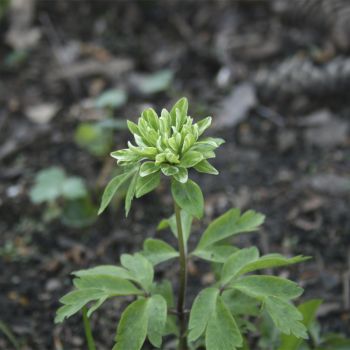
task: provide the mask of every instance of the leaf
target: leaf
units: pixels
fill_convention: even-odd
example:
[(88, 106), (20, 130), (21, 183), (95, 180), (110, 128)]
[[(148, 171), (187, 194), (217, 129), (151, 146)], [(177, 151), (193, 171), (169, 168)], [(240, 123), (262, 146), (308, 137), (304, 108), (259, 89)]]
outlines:
[(161, 282), (153, 284), (151, 292), (153, 294), (161, 294), (166, 301), (168, 306), (168, 308), (174, 307), (175, 303), (174, 302), (174, 297), (173, 288), (171, 282), (168, 280), (162, 280)]
[(134, 284), (127, 280), (119, 277), (107, 275), (87, 275), (87, 276), (76, 278), (73, 282), (76, 288), (83, 290), (83, 289), (96, 288), (104, 292), (109, 296), (115, 296), (136, 295), (140, 294), (140, 290), (136, 288)]
[(134, 175), (131, 181), (126, 194), (125, 201), (125, 213), (126, 217), (127, 217), (130, 211), (133, 198), (134, 198), (136, 190), (136, 185), (139, 174), (138, 171), (134, 174)]
[(188, 172), (186, 168), (180, 167), (176, 167), (178, 168), (178, 172), (175, 174), (174, 175), (174, 179), (180, 182), (181, 183), (186, 183), (188, 180)]
[(194, 168), (197, 171), (203, 173), (205, 173), (213, 175), (217, 175), (219, 174), (218, 170), (213, 167), (205, 158), (204, 160), (203, 160), (195, 165)]
[(154, 273), (153, 267), (151, 263), (142, 255), (139, 253), (133, 255), (127, 254), (122, 254), (121, 259), (121, 263), (129, 272), (131, 277), (136, 281), (148, 292), (152, 285)]
[(239, 272), (239, 274), (244, 274), (252, 271), (269, 268), (285, 266), (301, 262), (309, 259), (309, 257), (299, 256), (298, 256), (291, 258), (287, 258), (279, 254), (269, 254), (259, 258), (259, 259), (248, 264), (242, 268)]
[(175, 125), (176, 116), (176, 112), (177, 108), (179, 110), (181, 115), (186, 116), (187, 116), (188, 112), (188, 102), (187, 98), (183, 97), (177, 101), (173, 106), (170, 112), (171, 117), (172, 121), (172, 124)]
[(145, 340), (147, 335), (148, 325), (148, 299), (139, 299), (130, 304), (124, 311), (121, 316), (116, 335), (115, 339), (116, 343), (113, 348), (113, 350), (140, 350)]
[(226, 306), (228, 307), (233, 315), (256, 316), (258, 316), (260, 312), (259, 307), (258, 308), (260, 302), (253, 298), (237, 290), (230, 289), (223, 292), (222, 296)]
[(200, 162), (203, 158), (203, 156), (200, 152), (194, 151), (187, 151), (182, 157), (180, 161), (180, 166), (186, 168), (190, 168), (194, 166)]
[(212, 117), (209, 116), (201, 120), (197, 123), (198, 127), (198, 135), (201, 136), (204, 132), (205, 130), (209, 128), (212, 122)]
[(292, 334), (299, 338), (307, 339), (308, 338), (305, 326), (303, 325), (301, 321), (303, 318), (302, 314), (298, 310), (298, 309), (287, 301), (277, 297), (272, 296), (265, 298), (265, 306), (266, 310), (269, 314), (273, 321), (276, 327), (283, 333), (288, 335)]
[(240, 249), (232, 254), (225, 263), (222, 270), (221, 275), (221, 283), (226, 284), (236, 277), (241, 269), (252, 261), (256, 261), (259, 257), (259, 253), (256, 247), (252, 247), (250, 248)]
[(61, 168), (57, 167), (50, 167), (50, 168), (42, 170), (38, 172), (35, 178), (35, 183), (30, 192), (30, 197), (31, 201), (35, 204), (39, 204), (44, 202), (48, 202), (56, 200), (62, 193), (62, 186), (66, 179), (65, 172)]
[(162, 337), (164, 333), (167, 317), (167, 302), (162, 296), (158, 294), (159, 295), (153, 295), (148, 301), (148, 308), (147, 306), (148, 314), (148, 326), (147, 335), (149, 340), (154, 346), (159, 348), (162, 343)]
[(185, 210), (193, 216), (197, 218), (201, 218), (203, 214), (204, 208), (204, 201), (202, 192), (200, 188), (196, 183), (191, 180), (189, 180), (184, 184), (177, 181), (172, 181), (171, 189), (174, 199), (181, 209)]
[(145, 239), (143, 247), (144, 249), (142, 253), (152, 264), (152, 265), (156, 265), (160, 263), (176, 257), (178, 256), (178, 252), (171, 246), (167, 243), (162, 240), (158, 239)]
[(296, 283), (286, 279), (274, 276), (251, 275), (243, 278), (233, 283), (233, 287), (250, 296), (260, 299), (271, 296), (277, 297), (285, 299), (293, 299), (301, 295), (304, 290), (296, 284)]
[(117, 266), (111, 265), (101, 265), (96, 267), (88, 269), (76, 271), (72, 272), (72, 274), (78, 277), (88, 276), (93, 275), (103, 275), (117, 277), (127, 279), (131, 278), (129, 273), (125, 268)]
[(133, 169), (130, 171), (122, 174), (115, 177), (109, 182), (104, 191), (102, 198), (100, 207), (98, 213), (99, 216), (106, 208), (119, 188), (133, 175), (136, 170), (137, 169)]
[[(298, 308), (299, 312), (302, 314), (303, 318), (302, 323), (308, 330), (315, 319), (317, 311), (323, 300), (318, 299), (314, 299), (301, 304)], [(298, 350), (303, 340), (299, 338), (292, 334), (288, 335), (282, 334), (281, 340), (281, 344), (278, 350), (285, 350), (283, 349), (294, 350)]]
[(243, 340), (239, 329), (232, 315), (228, 309), (223, 302), (222, 297), (218, 297), (215, 311), (210, 318), (207, 326), (205, 338), (206, 350), (236, 350), (237, 348), (242, 346)]
[(254, 211), (250, 210), (246, 212), (242, 215), (240, 215), (240, 209), (235, 208), (228, 211), (212, 222), (207, 228), (203, 234), (197, 247), (196, 250), (201, 248), (206, 247), (214, 243), (222, 240), (236, 234), (245, 232), (249, 232), (257, 230), (262, 223), (264, 222), (265, 216)]
[(161, 170), (164, 175), (168, 176), (172, 176), (178, 173), (179, 171), (178, 167), (169, 165), (170, 164), (161, 164)]
[(154, 162), (147, 161), (142, 164), (140, 170), (140, 176), (143, 177), (147, 176), (156, 172), (160, 170), (159, 166), (156, 166)]
[(204, 333), (210, 318), (211, 318), (216, 306), (217, 298), (219, 294), (219, 289), (210, 287), (205, 289), (201, 291), (194, 301), (193, 305), (191, 309), (189, 323), (189, 333), (188, 338), (191, 342), (196, 340)]
[(84, 181), (79, 177), (68, 177), (63, 183), (62, 194), (64, 198), (71, 199), (75, 199), (83, 197), (87, 195), (87, 190)]
[(136, 198), (139, 198), (155, 189), (159, 184), (160, 182), (160, 171), (157, 172), (144, 177), (138, 177), (136, 185)]
[(127, 100), (127, 95), (124, 90), (118, 89), (111, 89), (102, 93), (95, 101), (96, 107), (101, 108), (113, 108), (115, 109), (125, 104)]
[(91, 154), (98, 157), (106, 156), (110, 151), (112, 147), (113, 143), (113, 135), (112, 131), (105, 128), (98, 123), (80, 123), (74, 134), (74, 139), (77, 145), (86, 150)]
[(237, 249), (237, 248), (231, 245), (225, 244), (216, 244), (209, 246), (202, 249), (193, 251), (191, 254), (200, 258), (208, 261), (220, 263), (224, 263), (228, 258), (231, 254), (238, 250)]
[(78, 198), (73, 200), (69, 200), (64, 203), (63, 210), (61, 215), (61, 219), (64, 224), (70, 227), (79, 228), (87, 227), (95, 222), (97, 218), (97, 209), (92, 202), (89, 196)]
[(173, 73), (170, 69), (165, 69), (152, 74), (138, 75), (135, 79), (135, 83), (139, 91), (144, 94), (152, 94), (167, 90), (169, 87), (173, 79)]

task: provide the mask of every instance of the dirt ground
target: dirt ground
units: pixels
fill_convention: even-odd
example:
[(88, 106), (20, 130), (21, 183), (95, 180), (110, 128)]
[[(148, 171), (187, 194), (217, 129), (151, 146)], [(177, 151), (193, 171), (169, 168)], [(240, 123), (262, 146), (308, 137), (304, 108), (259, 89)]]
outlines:
[[(37, 172), (50, 166), (61, 166), (68, 174), (80, 176), (88, 183), (95, 206), (100, 202), (101, 190), (95, 183), (105, 184), (109, 177), (100, 171), (108, 162), (106, 157), (95, 157), (76, 144), (73, 133), (81, 122), (100, 120), (105, 112), (97, 111), (88, 103), (107, 89), (118, 88), (128, 94), (127, 102), (113, 111), (115, 120), (135, 119), (147, 104), (159, 110), (184, 95), (189, 98), (191, 115), (197, 118), (212, 115), (214, 119), (213, 135), (222, 137), (227, 141), (218, 151), (213, 163), (220, 172), (218, 177), (196, 174), (192, 176), (204, 189), (206, 203), (204, 223), (197, 223), (190, 243), (194, 245), (201, 231), (210, 220), (234, 206), (263, 212), (267, 219), (261, 232), (240, 238), (235, 242), (241, 247), (256, 243), (263, 252), (311, 255), (313, 259), (298, 266), (276, 272), (295, 279), (306, 289), (302, 300), (316, 297), (325, 300), (318, 314), (322, 330), (350, 334), (350, 103), (350, 8), (346, 1), (336, 0), (338, 7), (326, 6), (323, 0), (316, 6), (301, 0), (292, 9), (286, 1), (78, 1), (59, 0), (53, 1), (22, 1), (22, 7), (15, 10), (7, 9), (0, 20), (0, 319), (16, 337), (22, 349), (85, 349), (81, 319), (73, 317), (62, 325), (54, 325), (53, 321), (59, 298), (71, 288), (71, 271), (101, 264), (117, 263), (120, 253), (138, 251), (145, 237), (171, 235), (155, 232), (158, 222), (172, 213), (170, 194), (165, 184), (157, 192), (135, 201), (130, 216), (125, 220), (122, 208), (107, 211), (94, 224), (82, 229), (67, 227), (57, 219), (46, 223), (42, 218), (43, 206), (31, 204), (29, 192)], [(111, 349), (118, 318), (125, 304), (115, 299), (99, 310), (92, 319), (98, 350)], [(172, 73), (172, 82), (160, 91), (146, 92), (138, 87), (143, 75), (165, 70)], [(189, 302), (209, 279), (206, 267), (194, 262), (191, 268)], [(128, 136), (127, 130), (114, 130), (113, 149), (124, 147)], [(176, 277), (176, 265), (161, 266), (157, 276)], [(0, 349), (13, 349), (8, 340), (0, 331)], [(207, 278), (200, 277), (203, 268)]]

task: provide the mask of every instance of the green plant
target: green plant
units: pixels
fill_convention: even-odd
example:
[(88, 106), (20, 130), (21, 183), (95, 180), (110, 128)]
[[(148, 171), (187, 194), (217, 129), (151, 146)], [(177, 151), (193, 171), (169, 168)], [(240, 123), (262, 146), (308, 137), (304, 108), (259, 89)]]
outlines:
[[(256, 247), (240, 249), (231, 243), (231, 237), (258, 230), (265, 216), (251, 210), (241, 213), (239, 209), (233, 208), (214, 220), (204, 231), (193, 251), (189, 252), (187, 243), (191, 232), (192, 220), (203, 217), (204, 203), (201, 188), (188, 177), (188, 170), (192, 168), (199, 172), (217, 175), (218, 171), (207, 161), (215, 156), (214, 152), (224, 141), (218, 138), (202, 136), (211, 123), (211, 118), (207, 117), (196, 123), (188, 115), (188, 100), (182, 97), (169, 112), (163, 108), (160, 118), (153, 109), (144, 110), (137, 124), (129, 121), (128, 126), (134, 137), (136, 145), (128, 143), (128, 148), (111, 153), (124, 171), (110, 181), (104, 192), (99, 213), (104, 211), (115, 194), (126, 183), (128, 188), (125, 200), (125, 211), (128, 216), (134, 196), (138, 198), (152, 191), (159, 185), (162, 174), (171, 180), (171, 193), (174, 200), (174, 215), (159, 224), (158, 229), (170, 228), (178, 242), (178, 250), (161, 239), (149, 238), (145, 240), (142, 251), (133, 255), (123, 254), (120, 259), (121, 266), (106, 265), (73, 272), (75, 289), (60, 300), (63, 305), (57, 311), (56, 322), (61, 322), (89, 305), (89, 309), (83, 317), (90, 350), (95, 348), (86, 319), (109, 298), (119, 296), (134, 296), (134, 300), (122, 313), (116, 334), (114, 350), (140, 350), (147, 339), (155, 347), (161, 347), (163, 335), (177, 337), (179, 350), (195, 349), (204, 346), (208, 350), (223, 350), (248, 349), (247, 333), (255, 327), (250, 320), (266, 311), (275, 327), (282, 333), (300, 339), (307, 338), (307, 329), (303, 322), (302, 314), (291, 301), (300, 296), (303, 290), (295, 283), (287, 279), (268, 275), (250, 274), (263, 269), (284, 266), (307, 260), (302, 256), (287, 258), (279, 254), (260, 255)], [(186, 305), (187, 263), (189, 259), (201, 259), (210, 263), (215, 263), (219, 272), (217, 280), (213, 285), (202, 290), (195, 299), (189, 313)], [(178, 296), (176, 306), (170, 281), (154, 282), (154, 269), (159, 263), (176, 258), (179, 262)]]
[(69, 226), (76, 227), (83, 227), (94, 222), (96, 218), (95, 208), (90, 198), (85, 184), (82, 178), (74, 176), (67, 176), (63, 169), (56, 167), (51, 167), (38, 172), (35, 178), (35, 182), (29, 194), (32, 203), (37, 204), (46, 203), (46, 208), (44, 215), (44, 221), (50, 221), (56, 218), (61, 217), (63, 223)]

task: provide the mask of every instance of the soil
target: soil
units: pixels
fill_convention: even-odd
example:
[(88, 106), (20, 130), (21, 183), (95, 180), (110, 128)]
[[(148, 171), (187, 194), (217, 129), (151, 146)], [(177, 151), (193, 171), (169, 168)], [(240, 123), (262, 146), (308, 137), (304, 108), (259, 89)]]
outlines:
[[(14, 19), (8, 13), (0, 19), (0, 244), (0, 318), (17, 338), (21, 349), (86, 349), (80, 317), (74, 316), (62, 325), (54, 325), (53, 321), (59, 298), (71, 289), (71, 271), (98, 265), (117, 263), (121, 253), (139, 251), (145, 238), (154, 236), (172, 240), (169, 232), (155, 232), (158, 222), (172, 213), (171, 198), (166, 183), (154, 193), (134, 201), (131, 213), (126, 220), (121, 205), (107, 211), (91, 226), (81, 229), (68, 228), (58, 220), (44, 222), (42, 218), (44, 207), (32, 204), (28, 195), (36, 173), (49, 166), (60, 165), (69, 174), (83, 177), (89, 185), (94, 203), (98, 205), (102, 191), (95, 186), (107, 159), (94, 157), (74, 142), (74, 132), (79, 123), (95, 118), (80, 106), (82, 101), (93, 98), (105, 89), (117, 87), (128, 92), (128, 102), (113, 113), (117, 119), (135, 119), (146, 104), (159, 110), (182, 96), (189, 97), (191, 114), (196, 118), (212, 115), (224, 122), (224, 127), (214, 127), (211, 133), (226, 140), (212, 164), (221, 171), (219, 176), (190, 174), (202, 186), (206, 201), (204, 222), (195, 224), (190, 243), (193, 247), (200, 233), (209, 221), (233, 206), (260, 211), (268, 217), (261, 232), (239, 237), (235, 242), (240, 248), (256, 243), (263, 253), (278, 252), (289, 255), (302, 254), (312, 256), (311, 261), (276, 272), (297, 281), (306, 289), (302, 299), (319, 298), (324, 300), (319, 319), (323, 332), (350, 333), (350, 218), (349, 213), (350, 185), (350, 111), (348, 103), (349, 92), (340, 84), (336, 94), (310, 95), (301, 89), (297, 94), (278, 90), (273, 97), (263, 93), (255, 81), (256, 74), (264, 69), (274, 76), (278, 65), (293, 57), (303, 57), (321, 67), (339, 57), (348, 58), (349, 49), (338, 46), (333, 36), (310, 23), (287, 20), (273, 8), (272, 2), (256, 1), (137, 1), (61, 1), (37, 1), (29, 28), (38, 28), (41, 38), (25, 50), (26, 58), (10, 64), (5, 62), (17, 49), (5, 39)], [(107, 303), (91, 318), (98, 350), (112, 348), (117, 321), (126, 302), (118, 299)], [(164, 91), (148, 95), (142, 94), (132, 83), (134, 76), (169, 68), (174, 74), (173, 84)], [(207, 265), (195, 261), (191, 264), (188, 304), (211, 277)], [(57, 106), (57, 111), (51, 120), (33, 120), (28, 111), (30, 107), (45, 103)], [(244, 82), (256, 96), (251, 103), (233, 96)], [(177, 278), (177, 264), (160, 265), (157, 277)], [(83, 66), (87, 60), (97, 63), (98, 68), (62, 77), (67, 70)], [(128, 131), (119, 130), (114, 133), (114, 149), (125, 147)], [(7, 338), (0, 332), (0, 349), (13, 349)], [(115, 60), (119, 62), (113, 70), (107, 63)]]

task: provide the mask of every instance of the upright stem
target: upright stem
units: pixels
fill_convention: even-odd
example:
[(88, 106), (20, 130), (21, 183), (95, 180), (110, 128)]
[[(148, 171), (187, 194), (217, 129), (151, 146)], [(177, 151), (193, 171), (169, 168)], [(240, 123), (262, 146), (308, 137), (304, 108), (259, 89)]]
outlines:
[(83, 321), (84, 325), (85, 335), (87, 342), (88, 350), (96, 350), (96, 348), (93, 337), (89, 320), (87, 314), (87, 309), (85, 305), (82, 310), (83, 312)]
[(175, 211), (177, 230), (178, 241), (179, 255), (180, 271), (179, 280), (179, 290), (177, 308), (177, 312), (179, 321), (180, 329), (180, 337), (179, 341), (178, 350), (187, 350), (187, 338), (186, 334), (187, 330), (187, 325), (185, 311), (185, 301), (187, 281), (187, 255), (183, 233), (182, 227), (180, 207), (175, 203)]

